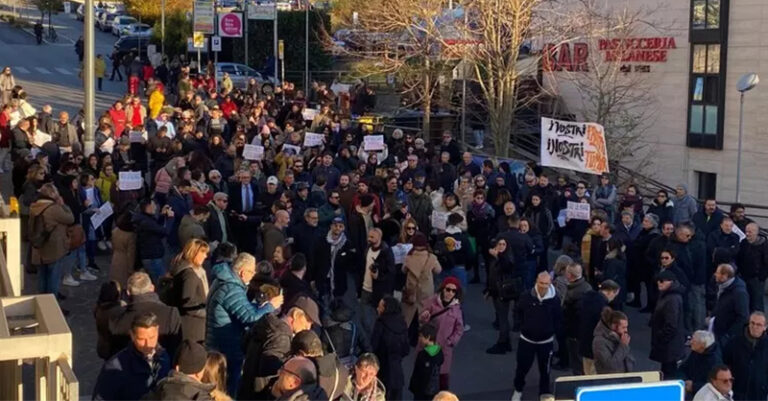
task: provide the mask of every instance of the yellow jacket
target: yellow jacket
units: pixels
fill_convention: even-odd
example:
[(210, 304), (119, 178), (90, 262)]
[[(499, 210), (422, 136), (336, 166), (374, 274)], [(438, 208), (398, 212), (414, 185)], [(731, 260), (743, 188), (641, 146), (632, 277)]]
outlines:
[(96, 58), (94, 61), (94, 69), (95, 77), (98, 78), (104, 78), (106, 70), (106, 66), (105, 62), (103, 58)]
[(160, 112), (164, 104), (165, 97), (161, 90), (155, 90), (149, 97), (148, 105), (150, 114), (149, 117), (152, 119), (156, 119)]

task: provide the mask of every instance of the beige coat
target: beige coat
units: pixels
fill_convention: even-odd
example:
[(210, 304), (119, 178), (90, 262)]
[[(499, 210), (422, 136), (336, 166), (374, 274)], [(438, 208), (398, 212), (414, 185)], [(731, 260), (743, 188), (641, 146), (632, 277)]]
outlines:
[[(406, 257), (403, 266), (403, 270), (406, 274), (406, 282), (403, 294), (403, 299), (402, 308), (406, 323), (410, 324), (412, 320), (421, 307), (423, 301), (434, 295), (435, 284), (434, 283), (434, 275), (440, 273), (442, 269), (440, 264), (436, 256), (426, 250), (412, 250)], [(408, 294), (412, 294), (410, 300)]]
[(69, 252), (70, 239), (67, 231), (67, 227), (74, 223), (74, 217), (70, 209), (65, 205), (55, 203), (52, 199), (41, 198), (30, 205), (30, 222), (32, 217), (42, 215), (44, 220), (44, 225), (46, 232), (50, 232), (48, 239), (40, 249), (32, 247), (32, 263), (37, 265), (53, 263), (67, 255)]
[(136, 233), (124, 231), (117, 227), (112, 229), (112, 238), (113, 250), (112, 261), (109, 273), (110, 280), (114, 280), (120, 283), (123, 289), (125, 287), (128, 277), (133, 273), (136, 255)]

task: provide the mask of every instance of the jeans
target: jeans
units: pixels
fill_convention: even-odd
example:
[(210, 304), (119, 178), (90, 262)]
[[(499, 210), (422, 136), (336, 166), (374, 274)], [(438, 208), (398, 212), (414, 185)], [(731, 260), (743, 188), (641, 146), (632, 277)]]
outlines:
[(509, 318), (510, 300), (501, 301), (498, 297), (494, 297), (493, 302), (499, 329), (498, 343), (510, 344), (510, 325)]
[(59, 293), (59, 289), (61, 280), (62, 266), (65, 259), (64, 257), (54, 262), (47, 264), (40, 264), (38, 271), (38, 288), (40, 293), (50, 293), (55, 295)]
[(705, 285), (700, 285), (692, 284), (691, 288), (688, 292), (688, 307), (686, 310), (685, 322), (686, 326), (690, 331), (694, 331), (703, 328), (705, 323), (706, 311), (705, 289)]
[(152, 279), (153, 283), (157, 283), (160, 278), (166, 274), (166, 268), (162, 257), (155, 259), (143, 259), (142, 262), (145, 268)]
[(521, 338), (518, 343), (517, 360), (517, 364), (514, 382), (514, 389), (519, 392), (522, 392), (525, 386), (525, 378), (533, 364), (534, 358), (537, 358), (539, 373), (539, 394), (550, 393), (550, 375), (551, 359), (553, 351), (553, 342), (541, 344), (536, 344), (526, 341)]
[(764, 294), (765, 280), (760, 280), (757, 278), (752, 278), (745, 281), (746, 285), (749, 296), (749, 302), (750, 312), (757, 311), (765, 312), (764, 301)]

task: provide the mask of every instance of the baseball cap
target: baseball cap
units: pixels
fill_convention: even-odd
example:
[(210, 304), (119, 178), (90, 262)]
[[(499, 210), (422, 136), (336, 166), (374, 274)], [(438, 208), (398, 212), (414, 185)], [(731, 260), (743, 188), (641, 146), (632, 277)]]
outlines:
[(301, 296), (296, 299), (293, 306), (301, 309), (312, 322), (314, 324), (321, 327), (322, 325), (319, 315), (319, 309), (317, 303), (313, 301), (313, 300), (306, 296)]
[(278, 183), (279, 182), (277, 177), (275, 176), (270, 176), (267, 180), (267, 184), (277, 185)]

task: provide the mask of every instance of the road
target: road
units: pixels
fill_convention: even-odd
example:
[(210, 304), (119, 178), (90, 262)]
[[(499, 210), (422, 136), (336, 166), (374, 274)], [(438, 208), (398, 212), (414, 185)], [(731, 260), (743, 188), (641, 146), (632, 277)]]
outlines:
[[(78, 63), (73, 44), (82, 33), (82, 24), (71, 15), (54, 16), (53, 21), (61, 39), (60, 43), (36, 45), (33, 35), (0, 22), (0, 60), (13, 69), (17, 82), (27, 90), (32, 104), (38, 108), (45, 104), (52, 104), (54, 111), (66, 110), (73, 114), (81, 107), (83, 96), (81, 81), (78, 77)], [(451, 381), (452, 389), (460, 395), (462, 400), (502, 400), (511, 397), (515, 363), (515, 353), (498, 356), (487, 355), (484, 350), (496, 340), (496, 334), (491, 325), (493, 318), (493, 306), (482, 299), (481, 286), (474, 285), (469, 288), (464, 304), (466, 318), (472, 329), (465, 333), (456, 350)], [(62, 287), (68, 299), (62, 302), (63, 307), (71, 311), (68, 321), (74, 334), (74, 370), (80, 381), (82, 399), (89, 399), (102, 361), (97, 357), (95, 349), (96, 339), (95, 325), (92, 314), (100, 283), (106, 280), (106, 272), (110, 262), (109, 255), (103, 254), (96, 259), (102, 270), (99, 281), (86, 283), (76, 288)], [(648, 361), (649, 342), (648, 315), (640, 315), (633, 308), (629, 311), (633, 353), (637, 360), (636, 368), (649, 370), (659, 366)], [(125, 82), (110, 82), (105, 79), (103, 92), (97, 93), (97, 115), (108, 107), (124, 90)], [(110, 34), (96, 31), (96, 53), (108, 55), (116, 38)], [(529, 374), (524, 399), (536, 399), (538, 376), (535, 367)], [(9, 174), (4, 174), (0, 180), (2, 193), (11, 193)], [(36, 277), (28, 275), (26, 293), (32, 293), (36, 287)], [(408, 378), (413, 362), (413, 353), (404, 363)], [(553, 371), (555, 377), (566, 373), (561, 371)], [(517, 341), (516, 335), (513, 341), (515, 350)]]

